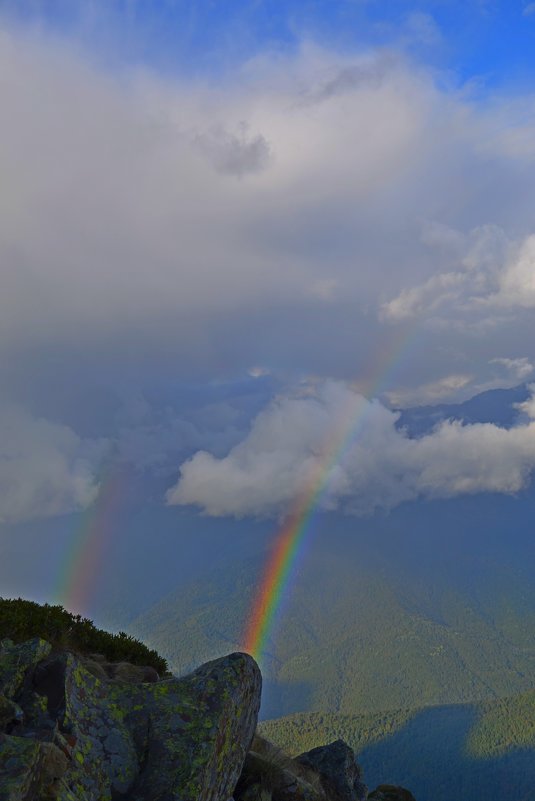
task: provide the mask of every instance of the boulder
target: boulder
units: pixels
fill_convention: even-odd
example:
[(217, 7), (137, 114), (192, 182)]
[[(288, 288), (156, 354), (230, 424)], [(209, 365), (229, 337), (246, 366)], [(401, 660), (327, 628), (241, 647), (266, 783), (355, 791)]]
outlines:
[(25, 801), (36, 798), (57, 798), (61, 781), (68, 768), (68, 759), (54, 744), (37, 741), (32, 739), (0, 734), (0, 801)]
[[(322, 788), (310, 777), (311, 771), (307, 771), (292, 760), (273, 749), (272, 753), (260, 754), (252, 751), (247, 755), (239, 781), (234, 794), (235, 801), (250, 801), (267, 797), (272, 801), (326, 801), (325, 795)], [(314, 778), (319, 778), (314, 773)]]
[(389, 785), (379, 785), (373, 792), (369, 794), (368, 798), (372, 801), (416, 801), (413, 795), (407, 790), (399, 786)]
[(160, 680), (159, 675), (155, 669), (149, 666), (139, 666), (124, 662), (118, 663), (107, 663), (102, 666), (110, 678), (125, 682), (134, 684), (143, 683), (154, 683)]
[(0, 694), (0, 732), (10, 733), (13, 728), (18, 724), (22, 722), (24, 717), (22, 709), (13, 701)]
[(0, 694), (13, 699), (23, 688), (27, 677), (32, 673), (35, 666), (51, 652), (50, 644), (39, 638), (34, 638), (16, 646), (10, 639), (0, 641)]
[(302, 754), (296, 758), (297, 762), (311, 769), (319, 774), (322, 786), (329, 801), (365, 801), (367, 797), (367, 789), (361, 780), (361, 770), (356, 762), (353, 750), (342, 740), (338, 740), (328, 745), (318, 747)]
[(0, 801), (20, 801), (39, 796), (66, 801), (99, 801), (128, 795), (129, 801), (227, 801), (231, 797), (255, 732), (261, 692), (261, 675), (254, 660), (246, 654), (233, 654), (205, 665), (185, 678), (158, 681), (143, 668), (128, 669), (123, 662), (110, 679), (103, 664), (100, 672), (82, 658), (67, 651), (52, 651), (42, 640), (18, 645), (4, 641), (0, 657), (1, 702), (0, 717), (7, 729), (0, 742)]
[(168, 801), (226, 801), (231, 797), (239, 777), (256, 729), (261, 693), (261, 675), (255, 661), (246, 654), (236, 653), (204, 665), (184, 679), (169, 679), (146, 687), (145, 692), (149, 702), (151, 726), (145, 754), (145, 766), (131, 793), (131, 801), (154, 801), (164, 798)]

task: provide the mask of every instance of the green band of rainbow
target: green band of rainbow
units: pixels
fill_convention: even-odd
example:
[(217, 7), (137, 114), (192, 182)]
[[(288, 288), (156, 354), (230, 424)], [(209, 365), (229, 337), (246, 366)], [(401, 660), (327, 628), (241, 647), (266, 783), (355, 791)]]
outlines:
[[(372, 401), (366, 401), (361, 394), (354, 393), (354, 401), (342, 416), (342, 420), (335, 421), (327, 442), (306, 485), (305, 490), (300, 496), (276, 535), (272, 550), (251, 608), (243, 639), (243, 649), (259, 661), (264, 652), (293, 571), (303, 541), (308, 530), (308, 524), (315, 511), (320, 507), (322, 498), (327, 492), (332, 471), (356, 441), (366, 421), (367, 414), (372, 409)], [(376, 378), (369, 380), (366, 395), (373, 396), (380, 392), (393, 365), (399, 363), (400, 353), (406, 349), (413, 336), (412, 330), (408, 335), (400, 338), (387, 360), (380, 360), (381, 370), (376, 370)]]
[(74, 533), (61, 567), (57, 582), (56, 600), (73, 613), (87, 614), (90, 600), (98, 586), (98, 582), (107, 542), (116, 521), (117, 510), (123, 494), (123, 479), (117, 470), (109, 467), (100, 477), (98, 494), (93, 504), (84, 511), (81, 522)]

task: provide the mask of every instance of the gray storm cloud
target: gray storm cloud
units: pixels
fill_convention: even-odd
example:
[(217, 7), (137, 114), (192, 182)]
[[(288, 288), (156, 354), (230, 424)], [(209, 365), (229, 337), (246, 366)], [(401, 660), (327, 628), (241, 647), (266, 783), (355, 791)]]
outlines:
[(456, 421), (444, 422), (428, 435), (413, 440), (396, 427), (397, 415), (376, 401), (368, 401), (344, 384), (328, 382), (319, 386), (312, 397), (282, 397), (275, 400), (256, 418), (247, 437), (221, 459), (201, 450), (181, 466), (179, 482), (167, 493), (168, 504), (194, 504), (211, 516), (277, 516), (287, 511), (293, 501), (321, 485), (320, 506), (353, 514), (370, 514), (379, 509), (390, 509), (405, 501), (421, 498), (446, 498), (484, 492), (515, 493), (526, 487), (535, 464), (535, 425), (532, 401), (521, 407), (528, 417), (526, 422), (509, 430), (490, 424), (463, 425)]
[(223, 129), (216, 128), (197, 135), (195, 142), (199, 150), (218, 171), (232, 175), (242, 176), (251, 173), (259, 172), (268, 167), (270, 156), (270, 150), (268, 142), (262, 135), (257, 135), (251, 138), (248, 137), (247, 126), (242, 124), (238, 133), (231, 133)]
[(0, 409), (0, 523), (7, 523), (62, 514), (89, 506), (96, 497), (98, 490), (97, 472), (99, 464), (105, 455), (106, 442), (84, 442), (68, 427), (34, 416), (18, 408), (2, 405)]
[[(187, 462), (169, 501), (198, 503), (217, 514), (276, 513), (292, 494), (305, 448), (305, 475), (318, 456), (308, 450), (310, 418), (326, 436), (336, 400), (301, 399), (303, 420), (292, 418), (296, 436), (283, 451), (241, 438), (244, 424), (222, 422), (220, 431), (175, 418), (140, 420), (118, 432), (112, 403), (94, 407), (90, 390), (103, 385), (112, 397), (123, 384), (142, 388), (245, 374), (254, 365), (283, 374), (285, 383), (302, 374), (358, 380), (374, 360), (404, 338), (426, 346), (412, 348), (397, 397), (414, 403), (485, 385), (500, 368), (524, 379), (535, 360), (533, 335), (535, 239), (532, 214), (535, 181), (534, 132), (522, 97), (479, 101), (391, 49), (341, 56), (304, 40), (292, 55), (261, 54), (217, 82), (131, 70), (108, 71), (75, 47), (0, 23), (0, 271), (0, 400), (15, 421), (1, 477), (5, 520), (53, 513), (90, 504), (95, 490), (99, 426), (118, 444), (120, 456), (145, 467), (179, 462), (187, 450), (211, 447)], [(531, 463), (512, 433), (485, 427), (475, 432), (448, 425), (426, 442), (412, 442), (394, 431), (392, 412), (374, 405), (360, 443), (374, 430), (393, 462), (376, 464), (370, 456), (366, 481), (349, 463), (333, 473), (327, 496), (334, 505), (361, 510), (416, 495), (459, 491), (453, 471), (441, 477), (423, 462), (426, 449), (464, 452), (468, 477), (471, 435), (491, 450), (499, 440), (512, 488), (521, 486)], [(289, 397), (259, 419), (277, 425), (269, 435), (277, 444), (298, 401)], [(508, 487), (505, 471), (487, 466), (484, 487)], [(400, 452), (403, 477), (394, 472)], [(531, 443), (530, 425), (521, 434)]]
[[(509, 226), (525, 232), (517, 259), (493, 279), (502, 308), (532, 309), (530, 214), (525, 198), (533, 192), (535, 166), (529, 154), (503, 140), (503, 118), (510, 112), (508, 132), (521, 128), (523, 140), (530, 136), (525, 119), (507, 103), (482, 106), (456, 90), (436, 87), (432, 75), (394, 51), (372, 51), (360, 56), (340, 56), (305, 41), (295, 55), (274, 59), (260, 55), (216, 86), (207, 81), (163, 78), (141, 71), (117, 75), (98, 69), (73, 48), (4, 28), (0, 33), (0, 124), (2, 128), (0, 246), (2, 289), (0, 297), (0, 350), (7, 361), (38, 350), (70, 348), (86, 355), (101, 353), (121, 367), (127, 349), (129, 364), (165, 351), (179, 370), (201, 364), (207, 374), (224, 361), (229, 369), (247, 369), (253, 363), (274, 364), (326, 374), (327, 363), (335, 374), (348, 377), (363, 363), (365, 349), (347, 348), (349, 338), (358, 343), (392, 336), (376, 314), (398, 323), (480, 294), (485, 270), (468, 268), (472, 230), (500, 230), (510, 242)], [(453, 323), (444, 334), (453, 341), (416, 367), (420, 384), (460, 370), (446, 359), (459, 343)], [(447, 247), (429, 247), (429, 237), (440, 237), (466, 241), (463, 266), (457, 268)], [(468, 359), (484, 365), (499, 350), (490, 343), (482, 360), (480, 339), (462, 342)], [(509, 339), (525, 340), (512, 320), (504, 319)], [(421, 233), (422, 218), (434, 220), (425, 240)], [(506, 198), (500, 188), (506, 180), (510, 189)], [(498, 252), (478, 259), (500, 260)]]

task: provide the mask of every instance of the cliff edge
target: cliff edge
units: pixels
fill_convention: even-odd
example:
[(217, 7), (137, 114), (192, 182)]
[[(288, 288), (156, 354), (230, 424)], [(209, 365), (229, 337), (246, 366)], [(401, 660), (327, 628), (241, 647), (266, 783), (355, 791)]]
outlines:
[[(292, 759), (256, 733), (263, 681), (255, 659), (241, 652), (206, 663), (185, 677), (175, 678), (166, 672), (166, 661), (126, 634), (111, 635), (96, 629), (90, 621), (71, 615), (60, 607), (41, 606), (25, 601), (0, 601), (0, 692), (0, 801), (237, 801), (415, 801), (407, 790), (384, 785), (369, 795), (351, 748), (340, 740), (312, 750)], [(107, 654), (86, 653), (79, 644), (101, 644)], [(27, 635), (43, 628), (50, 640)], [(148, 665), (139, 661), (148, 656)]]
[(184, 678), (147, 679), (144, 668), (123, 665), (114, 676), (107, 663), (55, 648), (42, 639), (37, 638), (18, 644), (6, 639), (0, 643), (0, 800), (27, 801), (31, 799), (57, 799), (61, 801), (110, 801), (123, 798), (134, 801), (226, 801), (231, 798), (255, 732), (261, 693), (261, 673), (250, 655), (236, 653), (208, 663)]

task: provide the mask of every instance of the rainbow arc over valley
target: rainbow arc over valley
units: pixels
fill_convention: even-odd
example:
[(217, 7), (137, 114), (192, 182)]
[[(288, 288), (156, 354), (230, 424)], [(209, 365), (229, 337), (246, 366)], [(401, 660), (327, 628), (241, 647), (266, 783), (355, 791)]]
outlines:
[(393, 368), (399, 366), (400, 358), (414, 338), (414, 331), (410, 331), (408, 335), (402, 336), (390, 351), (377, 360), (374, 374), (366, 383), (366, 388), (352, 394), (354, 398), (333, 425), (305, 485), (304, 489), (294, 503), (277, 533), (248, 617), (242, 642), (243, 650), (252, 655), (257, 661), (261, 660), (294, 574), (313, 516), (321, 506), (322, 500), (329, 490), (329, 482), (334, 470), (357, 440), (372, 407), (373, 400), (386, 386)]

